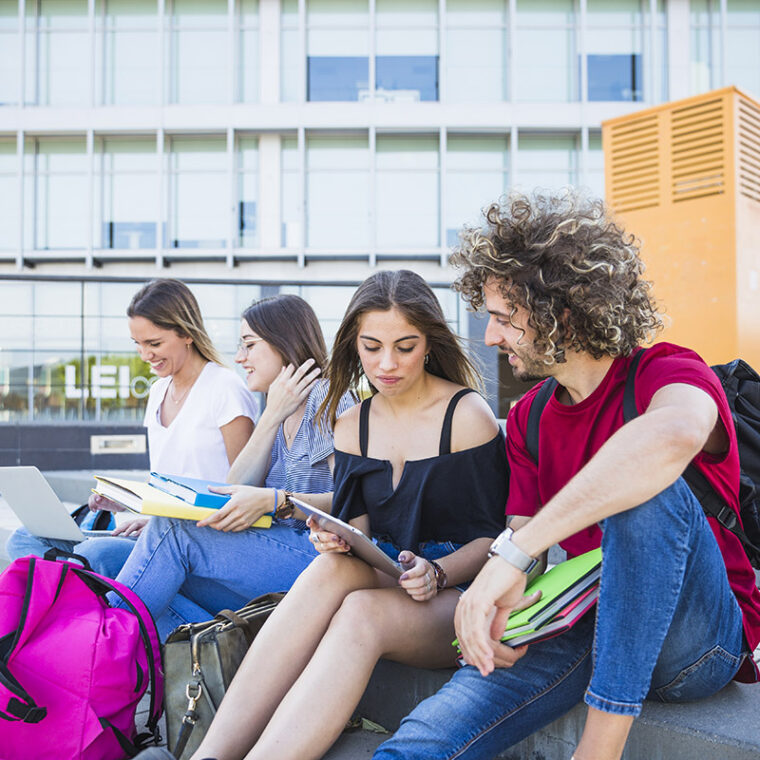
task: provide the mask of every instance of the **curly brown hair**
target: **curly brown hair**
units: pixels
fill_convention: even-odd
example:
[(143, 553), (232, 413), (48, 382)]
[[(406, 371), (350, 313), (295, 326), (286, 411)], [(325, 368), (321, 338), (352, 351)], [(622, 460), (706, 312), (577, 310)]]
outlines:
[(569, 190), (559, 194), (510, 195), (503, 203), (494, 203), (484, 210), (485, 226), (465, 228), (460, 235), (460, 243), (451, 256), (451, 264), (465, 270), (453, 286), (475, 311), (484, 306), (484, 284), (494, 280), (507, 303), (525, 308), (529, 314), (528, 325), (536, 332), (535, 347), (546, 365), (564, 362), (566, 351), (586, 352), (594, 358), (628, 356), (639, 343), (650, 341), (664, 325), (651, 295), (651, 283), (643, 279), (644, 265), (640, 258), (638, 241), (614, 221), (602, 201)]

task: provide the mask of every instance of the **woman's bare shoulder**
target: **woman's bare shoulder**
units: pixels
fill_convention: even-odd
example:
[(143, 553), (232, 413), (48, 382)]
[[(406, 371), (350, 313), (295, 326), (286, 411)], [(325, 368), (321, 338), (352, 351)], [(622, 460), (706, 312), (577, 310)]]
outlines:
[(452, 420), (451, 451), (460, 451), (479, 446), (492, 440), (499, 430), (499, 424), (485, 399), (478, 392), (472, 392), (461, 397), (455, 409)]
[(335, 448), (346, 453), (359, 455), (360, 452), (359, 435), (359, 425), (361, 404), (357, 404), (344, 411), (337, 419), (334, 428), (334, 440)]

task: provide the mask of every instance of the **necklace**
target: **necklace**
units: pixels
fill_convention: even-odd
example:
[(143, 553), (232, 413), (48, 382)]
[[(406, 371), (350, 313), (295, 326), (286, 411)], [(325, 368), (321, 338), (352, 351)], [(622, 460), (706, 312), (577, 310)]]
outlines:
[[(290, 444), (295, 434), (300, 427), (300, 424), (303, 418), (303, 411), (299, 408), (295, 413), (284, 420), (282, 426), (284, 436), (288, 445)], [(289, 431), (288, 427), (288, 423), (291, 423)]]
[(173, 389), (176, 386), (173, 377), (169, 387), (169, 395), (172, 401), (175, 405), (179, 405), (183, 401), (185, 397), (188, 393), (194, 382), (189, 385), (178, 397), (174, 394)]
[(193, 379), (181, 394), (177, 397), (174, 393), (173, 389), (176, 385), (174, 377), (173, 376), (168, 389), (170, 398), (175, 405), (179, 405), (187, 395), (200, 375), (199, 371)]

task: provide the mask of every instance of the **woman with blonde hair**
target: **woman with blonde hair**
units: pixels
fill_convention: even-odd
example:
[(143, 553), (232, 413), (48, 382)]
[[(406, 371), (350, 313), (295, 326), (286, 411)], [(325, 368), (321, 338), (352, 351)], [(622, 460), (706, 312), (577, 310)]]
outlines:
[[(129, 331), (138, 353), (157, 377), (150, 390), (144, 421), (147, 430), (150, 466), (153, 471), (225, 482), (230, 466), (251, 436), (257, 411), (256, 402), (236, 373), (226, 366), (207, 333), (196, 298), (184, 282), (167, 278), (150, 281), (134, 295), (127, 309)], [(132, 550), (135, 542), (124, 537), (138, 537), (148, 518), (136, 518), (122, 524), (113, 531), (115, 537), (91, 538), (79, 543), (31, 536), (25, 529), (19, 529), (8, 539), (7, 550), (12, 558), (33, 554), (41, 556), (52, 547), (84, 556), (96, 572), (113, 577), (118, 573)], [(90, 510), (121, 511), (123, 507), (94, 493), (89, 500)]]

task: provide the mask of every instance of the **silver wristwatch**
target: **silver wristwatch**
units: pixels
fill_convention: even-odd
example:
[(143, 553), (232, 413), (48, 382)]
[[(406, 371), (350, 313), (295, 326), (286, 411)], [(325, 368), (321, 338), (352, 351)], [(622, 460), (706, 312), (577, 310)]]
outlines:
[(516, 546), (512, 541), (513, 529), (508, 528), (498, 536), (491, 545), (488, 554), (489, 557), (498, 556), (527, 575), (531, 572), (538, 563), (538, 559), (530, 556)]

